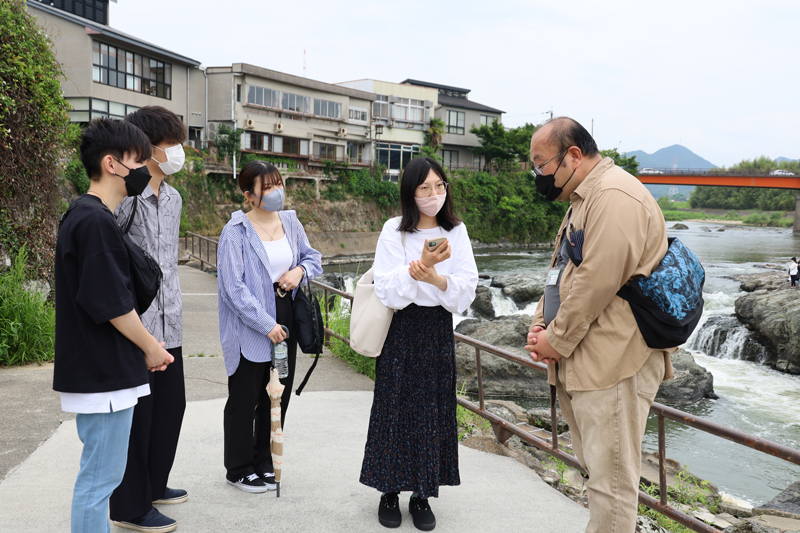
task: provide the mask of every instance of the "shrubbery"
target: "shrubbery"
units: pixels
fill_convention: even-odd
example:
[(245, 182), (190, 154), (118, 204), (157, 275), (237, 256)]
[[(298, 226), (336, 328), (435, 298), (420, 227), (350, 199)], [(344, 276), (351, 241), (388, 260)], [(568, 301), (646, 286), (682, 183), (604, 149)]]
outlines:
[(54, 356), (55, 325), (55, 313), (53, 305), (48, 301), (46, 295), (33, 290), (27, 275), (27, 252), (24, 244), (16, 256), (11, 268), (0, 275), (0, 366), (19, 365), (34, 362), (40, 362), (52, 360)]

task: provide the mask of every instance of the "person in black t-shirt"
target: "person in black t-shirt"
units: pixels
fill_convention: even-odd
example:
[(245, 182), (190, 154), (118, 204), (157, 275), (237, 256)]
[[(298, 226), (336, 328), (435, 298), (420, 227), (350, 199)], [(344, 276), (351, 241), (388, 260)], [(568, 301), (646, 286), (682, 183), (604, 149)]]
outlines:
[(149, 394), (148, 371), (164, 370), (174, 360), (161, 343), (145, 329), (137, 313), (127, 251), (112, 212), (126, 195), (139, 194), (150, 179), (143, 162), (152, 155), (148, 138), (134, 126), (117, 120), (102, 119), (92, 123), (82, 134), (80, 149), (82, 162), (91, 180), (89, 191), (63, 220), (57, 240), (55, 263), (56, 300), (56, 327), (54, 389), (61, 394), (62, 410), (77, 413), (76, 422), (78, 434), (84, 445), (72, 500), (71, 532), (109, 532), (108, 499), (123, 477), (134, 405), (139, 397)]

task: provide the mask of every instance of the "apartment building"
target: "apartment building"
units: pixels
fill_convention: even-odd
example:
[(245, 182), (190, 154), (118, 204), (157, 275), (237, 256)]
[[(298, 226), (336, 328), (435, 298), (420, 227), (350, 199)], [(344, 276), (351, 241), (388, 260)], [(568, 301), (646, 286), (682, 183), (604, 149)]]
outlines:
[(63, 95), (73, 107), (69, 117), (73, 122), (84, 123), (96, 117), (121, 118), (145, 105), (160, 105), (176, 113), (189, 127), (189, 143), (200, 149), (205, 129), (205, 78), (199, 62), (114, 29), (109, 24), (108, 0), (28, 0), (27, 9), (53, 42), (56, 58), (62, 65), (66, 78), (62, 83)]
[(435, 111), (434, 116), (444, 122), (446, 127), (441, 154), (444, 168), (455, 169), (464, 168), (483, 169), (485, 162), (483, 156), (474, 155), (469, 149), (481, 145), (478, 137), (470, 132), (470, 128), (474, 125), (488, 125), (496, 120), (502, 122), (503, 111), (469, 100), (470, 89), (461, 88), (410, 79), (407, 79), (401, 83), (412, 86), (429, 88), (437, 91), (438, 101)]
[(230, 66), (207, 68), (208, 83), (209, 115), (212, 130), (218, 124), (244, 129), (241, 151), (296, 159), (301, 165), (309, 164), (312, 168), (321, 166), (325, 160), (359, 166), (369, 166), (372, 162), (369, 129), (371, 110), (375, 95), (364, 91), (346, 88), (247, 64), (237, 63)]
[(437, 89), (413, 86), (368, 79), (364, 79), (335, 84), (341, 86), (372, 93), (376, 96), (372, 106), (371, 130), (375, 148), (375, 162), (388, 168), (386, 178), (397, 182), (402, 169), (413, 157), (420, 152), (420, 148), (425, 141), (425, 135), (428, 129), (431, 116), (437, 103)]

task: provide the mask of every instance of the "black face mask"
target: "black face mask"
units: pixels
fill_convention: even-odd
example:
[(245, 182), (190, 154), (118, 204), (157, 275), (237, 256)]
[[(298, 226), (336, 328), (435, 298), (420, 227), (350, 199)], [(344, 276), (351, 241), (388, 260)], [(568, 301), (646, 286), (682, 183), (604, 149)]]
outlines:
[(117, 160), (120, 164), (129, 170), (129, 174), (123, 177), (125, 181), (127, 194), (128, 197), (137, 196), (143, 193), (152, 177), (146, 165), (135, 169), (131, 169)]
[[(538, 191), (549, 201), (554, 201), (560, 196), (563, 191), (563, 187), (568, 184), (575, 172), (576, 168), (562, 187), (555, 187), (555, 173), (548, 175), (537, 175), (535, 178), (535, 184)], [(560, 168), (561, 161), (558, 168)]]

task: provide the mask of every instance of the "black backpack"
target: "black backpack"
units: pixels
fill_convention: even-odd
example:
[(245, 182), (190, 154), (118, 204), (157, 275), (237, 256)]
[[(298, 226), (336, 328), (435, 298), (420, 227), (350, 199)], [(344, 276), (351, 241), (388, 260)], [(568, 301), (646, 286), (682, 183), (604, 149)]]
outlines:
[[(130, 270), (134, 288), (138, 313), (142, 314), (148, 309), (155, 298), (161, 285), (163, 275), (157, 261), (147, 252), (134, 243), (130, 237), (119, 227), (113, 214), (104, 204), (98, 204), (92, 200), (82, 197), (74, 201), (60, 219), (59, 227), (74, 208), (81, 205), (100, 205), (114, 221), (114, 225), (119, 231), (128, 253)], [(130, 229), (130, 220), (126, 228)], [(130, 214), (132, 220), (134, 212)]]

